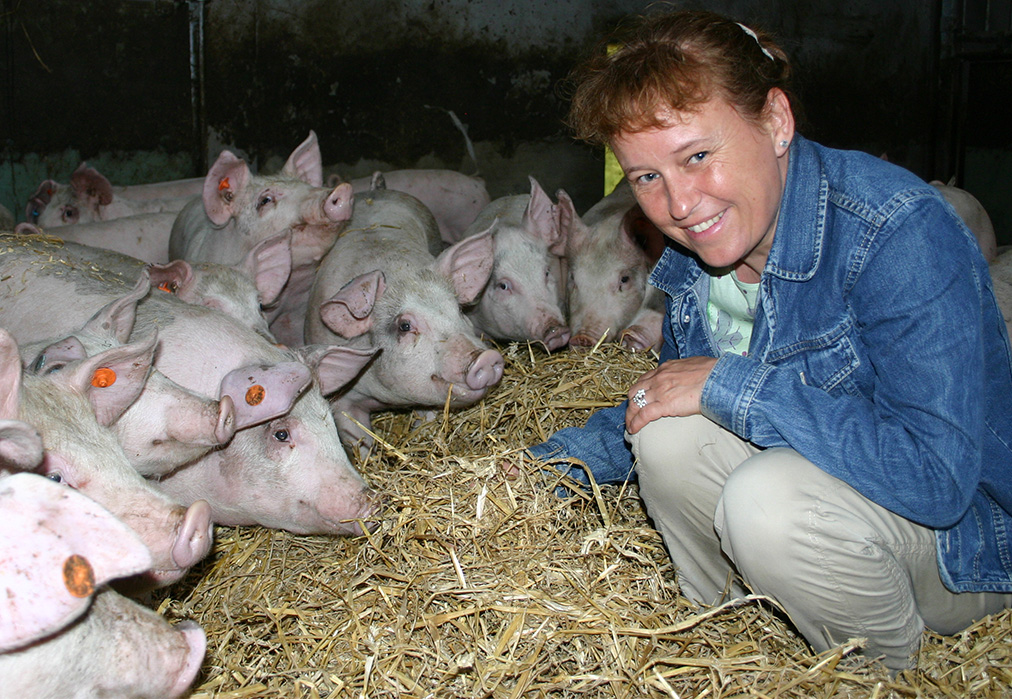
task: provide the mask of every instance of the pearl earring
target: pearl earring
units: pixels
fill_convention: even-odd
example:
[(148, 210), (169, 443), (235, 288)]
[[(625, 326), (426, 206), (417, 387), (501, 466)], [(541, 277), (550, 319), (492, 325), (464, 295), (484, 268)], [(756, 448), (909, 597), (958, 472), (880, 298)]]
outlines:
[(779, 144), (781, 148), (787, 148), (789, 145), (789, 141), (785, 139), (786, 140), (781, 140)]

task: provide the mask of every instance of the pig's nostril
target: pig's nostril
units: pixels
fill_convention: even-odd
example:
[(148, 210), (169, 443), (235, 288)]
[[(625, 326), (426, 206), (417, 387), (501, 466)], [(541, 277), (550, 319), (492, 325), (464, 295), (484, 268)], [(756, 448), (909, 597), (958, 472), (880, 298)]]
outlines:
[(591, 346), (595, 344), (596, 340), (586, 333), (579, 333), (572, 336), (569, 341), (569, 345), (574, 346)]

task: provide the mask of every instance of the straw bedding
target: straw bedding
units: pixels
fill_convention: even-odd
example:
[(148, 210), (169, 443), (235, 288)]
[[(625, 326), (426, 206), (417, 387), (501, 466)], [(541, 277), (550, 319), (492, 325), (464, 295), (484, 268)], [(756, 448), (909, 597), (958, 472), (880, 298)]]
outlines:
[[(580, 425), (594, 409), (619, 402), (635, 377), (653, 365), (655, 359), (608, 344), (550, 355), (535, 347), (514, 344), (504, 349), (508, 369), (502, 383), (483, 402), (463, 411), (444, 411), (422, 424), (410, 413), (376, 415), (377, 448), (356, 466), (387, 499), (386, 517), (376, 533), (352, 539), (301, 536), (258, 528), (217, 528), (214, 553), (179, 584), (158, 593), (153, 602), (169, 620), (195, 619), (208, 635), (208, 653), (194, 689), (195, 698), (469, 697), (1012, 697), (1012, 619), (1008, 612), (987, 618), (953, 638), (926, 633), (918, 669), (891, 678), (881, 665), (854, 652), (860, 638), (819, 656), (812, 653), (771, 601), (756, 597), (709, 609), (696, 608), (678, 594), (667, 553), (644, 513), (633, 485), (603, 487), (561, 498), (554, 493), (561, 478), (526, 459), (521, 450), (565, 426)], [(504, 475), (504, 464), (520, 469), (515, 478)]]

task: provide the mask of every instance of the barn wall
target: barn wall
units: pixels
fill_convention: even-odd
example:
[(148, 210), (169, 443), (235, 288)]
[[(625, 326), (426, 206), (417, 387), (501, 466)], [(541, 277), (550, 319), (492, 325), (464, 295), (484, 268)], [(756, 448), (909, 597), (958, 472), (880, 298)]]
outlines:
[[(161, 0), (2, 0), (4, 14), (0, 21), (4, 81), (0, 93), (0, 201), (23, 219), (24, 202), (45, 177), (65, 181), (80, 159), (86, 159), (119, 184), (198, 175), (223, 146), (237, 151), (261, 169), (277, 167), (311, 128), (318, 133), (327, 168), (351, 177), (378, 167), (448, 167), (484, 175), (494, 196), (523, 190), (531, 173), (550, 191), (565, 186), (582, 210), (600, 195), (600, 154), (571, 140), (561, 122), (565, 107), (558, 85), (574, 62), (622, 16), (645, 9), (650, 2), (627, 0), (216, 0), (205, 4), (202, 84), (191, 70), (191, 40), (202, 3)], [(795, 60), (808, 123), (803, 132), (826, 144), (882, 153), (926, 178), (951, 175), (936, 170), (941, 133), (938, 114), (938, 0), (714, 0), (670, 3), (680, 7), (708, 7), (774, 31)], [(453, 113), (474, 145), (475, 163)]]

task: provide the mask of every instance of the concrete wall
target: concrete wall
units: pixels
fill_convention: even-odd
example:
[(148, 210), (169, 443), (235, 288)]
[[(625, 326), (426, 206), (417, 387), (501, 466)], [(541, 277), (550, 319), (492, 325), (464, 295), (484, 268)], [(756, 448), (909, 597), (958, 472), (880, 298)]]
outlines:
[[(379, 167), (435, 166), (482, 172), (494, 196), (525, 190), (527, 173), (536, 175), (548, 191), (565, 186), (582, 210), (600, 196), (600, 154), (571, 141), (561, 122), (566, 104), (557, 87), (573, 64), (624, 15), (644, 10), (650, 3), (642, 0), (214, 0), (206, 4), (203, 109), (206, 130), (195, 129), (190, 40), (193, 3), (164, 0), (2, 0), (3, 86), (0, 90), (0, 201), (22, 218), (24, 202), (45, 177), (65, 181), (80, 159), (87, 159), (118, 184), (201, 175), (202, 162), (227, 145), (263, 169), (277, 166), (312, 128), (318, 133), (325, 161), (349, 178)], [(709, 8), (773, 30), (796, 62), (801, 96), (809, 119), (805, 133), (827, 144), (884, 153), (926, 178), (950, 176), (935, 170), (937, 134), (937, 25), (940, 2), (927, 0), (714, 0), (710, 2), (673, 2), (672, 6)], [(466, 128), (478, 159), (475, 164), (451, 111)]]

